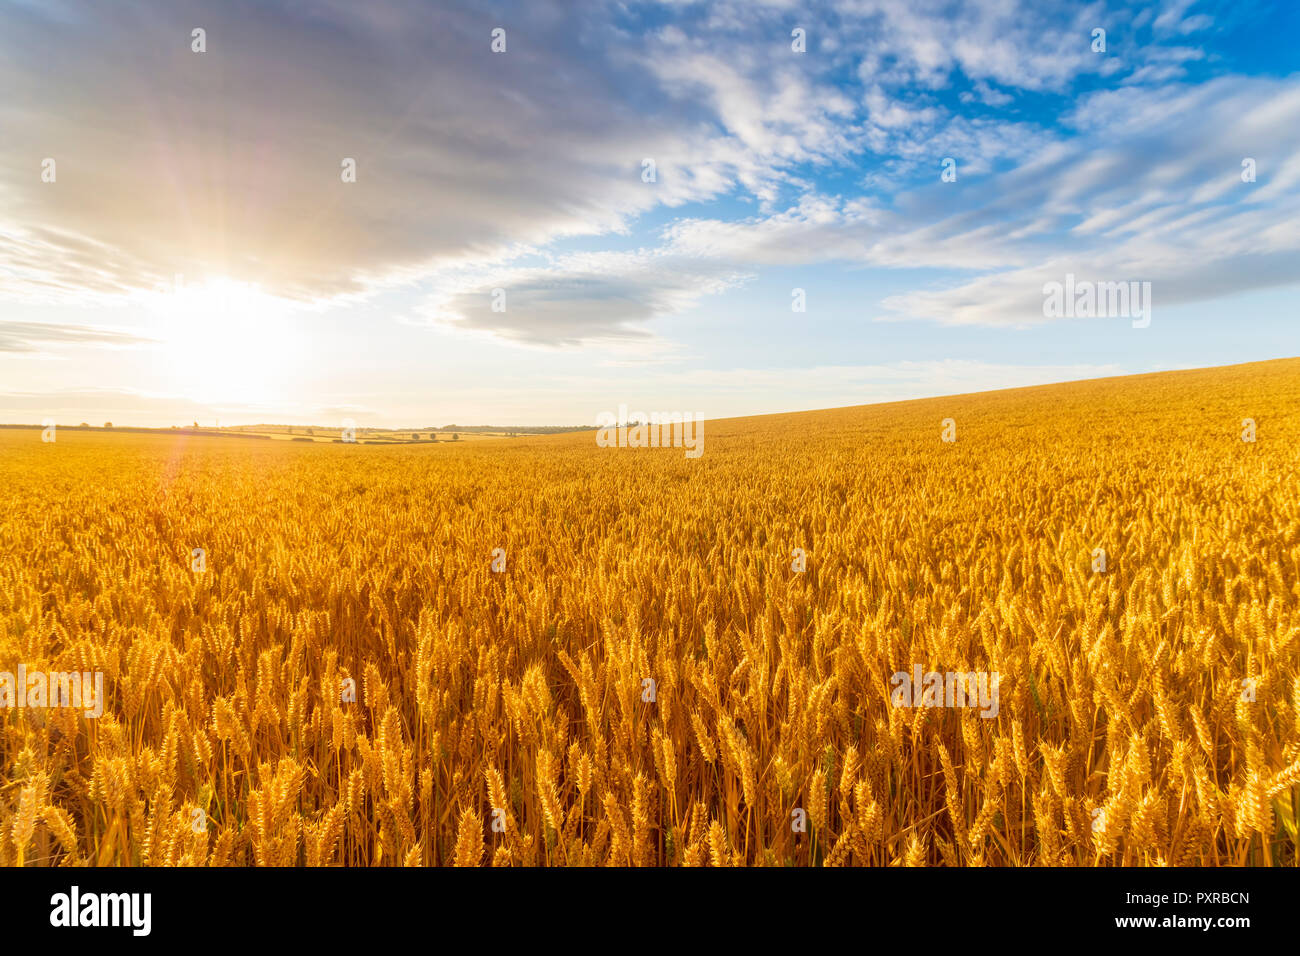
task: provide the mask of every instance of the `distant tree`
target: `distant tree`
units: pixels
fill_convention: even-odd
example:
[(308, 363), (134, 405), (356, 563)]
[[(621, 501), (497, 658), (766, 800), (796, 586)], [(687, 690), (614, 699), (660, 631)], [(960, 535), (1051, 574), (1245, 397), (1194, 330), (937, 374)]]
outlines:
[(306, 434), (314, 436), (314, 429), (310, 428), (306, 428)]
[(432, 441), (437, 441), (437, 437), (436, 432), (431, 432), (429, 435), (429, 439)]
[(195, 429), (199, 428), (199, 425), (197, 421), (193, 421), (193, 426)]
[(87, 423), (83, 421), (79, 426), (81, 428), (86, 428), (90, 427)]
[(455, 441), (459, 441), (461, 436), (457, 433), (453, 435), (453, 440)]
[(113, 424), (110, 420), (109, 422), (105, 422), (104, 427), (107, 428), (113, 428)]

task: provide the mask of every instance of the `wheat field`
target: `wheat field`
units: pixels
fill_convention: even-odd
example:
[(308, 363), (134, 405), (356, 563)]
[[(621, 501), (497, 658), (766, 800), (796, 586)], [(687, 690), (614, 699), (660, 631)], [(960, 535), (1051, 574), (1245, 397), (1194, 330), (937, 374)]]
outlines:
[[(153, 435), (0, 429), (0, 670), (103, 672), (103, 716), (64, 707), (0, 708), (0, 862), (12, 866), (147, 865), (839, 865), (1295, 865), (1300, 752), (1300, 359), (709, 423), (704, 455), (692, 461), (678, 449), (598, 448), (590, 432), (448, 447), (358, 446)], [(997, 673), (997, 714), (959, 706), (896, 706), (890, 675), (917, 671)], [(941, 421), (951, 418), (957, 440), (941, 441)]]

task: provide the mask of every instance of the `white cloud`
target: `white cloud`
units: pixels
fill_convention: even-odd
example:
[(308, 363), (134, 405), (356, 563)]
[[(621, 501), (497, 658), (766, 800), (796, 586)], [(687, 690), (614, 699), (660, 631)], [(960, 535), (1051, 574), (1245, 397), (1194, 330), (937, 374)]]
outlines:
[(44, 346), (76, 346), (100, 348), (126, 348), (149, 344), (150, 340), (126, 331), (78, 325), (8, 320), (0, 320), (0, 353), (33, 353), (41, 351)]
[[(1227, 77), (1203, 85), (1105, 91), (1086, 96), (1065, 119), (1080, 134), (1073, 139), (1049, 142), (1012, 169), (988, 174), (973, 185), (935, 183), (894, 197), (890, 206), (809, 195), (781, 213), (742, 221), (684, 220), (666, 231), (667, 248), (675, 253), (735, 263), (788, 264), (834, 261), (898, 268), (937, 267), (978, 273), (968, 280), (891, 297), (883, 303), (890, 316), (961, 324), (1020, 325), (1043, 322), (1041, 286), (1070, 272), (1099, 281), (1152, 280), (1162, 304), (1171, 305), (1294, 282), (1300, 277), (1300, 131), (1300, 88), (1294, 80)], [(1256, 183), (1241, 182), (1241, 157), (1256, 158), (1260, 177)]]
[(706, 295), (716, 294), (749, 278), (747, 274), (726, 264), (697, 257), (681, 256), (666, 250), (644, 250), (627, 253), (589, 253), (557, 257), (541, 265), (504, 266), (485, 270), (466, 270), (445, 276), (421, 313), (427, 320), (449, 324), (462, 331), (488, 333), (514, 342), (531, 345), (561, 345), (630, 340), (642, 345), (655, 339), (647, 325), (653, 318), (682, 311)]

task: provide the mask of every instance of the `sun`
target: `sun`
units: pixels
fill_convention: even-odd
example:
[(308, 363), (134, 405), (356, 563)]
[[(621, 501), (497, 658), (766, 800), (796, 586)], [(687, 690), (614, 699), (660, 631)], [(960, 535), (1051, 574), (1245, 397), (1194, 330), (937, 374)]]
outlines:
[(179, 280), (173, 288), (149, 296), (159, 341), (163, 342), (169, 373), (179, 393), (193, 400), (209, 404), (262, 404), (284, 399), (300, 364), (301, 347), (291, 304), (262, 291), (258, 286), (225, 278), (190, 284)]

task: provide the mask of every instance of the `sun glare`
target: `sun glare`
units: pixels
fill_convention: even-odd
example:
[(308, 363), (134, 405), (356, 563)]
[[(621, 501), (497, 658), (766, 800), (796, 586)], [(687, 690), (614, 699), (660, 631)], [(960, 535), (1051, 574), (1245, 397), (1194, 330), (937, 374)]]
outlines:
[(294, 322), (291, 304), (261, 291), (258, 286), (223, 278), (194, 284), (178, 282), (174, 288), (152, 294), (148, 299), (179, 393), (203, 403), (256, 404), (284, 399), (299, 364), (300, 349), (293, 333)]

